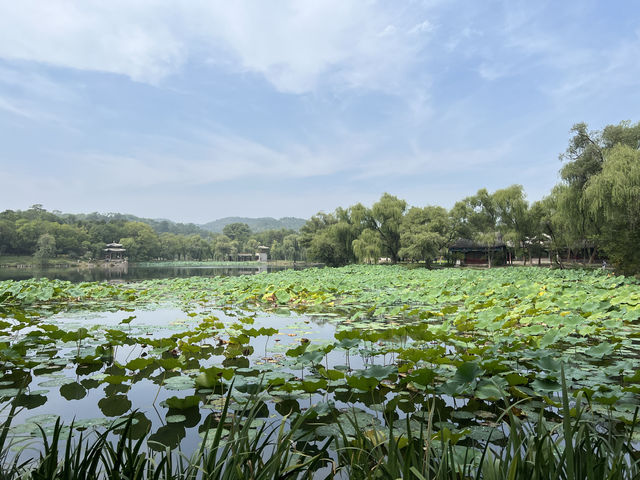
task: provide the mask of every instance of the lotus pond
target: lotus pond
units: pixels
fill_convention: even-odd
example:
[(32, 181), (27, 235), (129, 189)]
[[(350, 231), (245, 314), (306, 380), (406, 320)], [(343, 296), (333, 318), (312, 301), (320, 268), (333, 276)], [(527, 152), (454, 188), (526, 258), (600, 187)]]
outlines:
[(352, 419), (365, 431), (383, 430), (390, 419), (410, 418), (393, 426), (399, 433), (433, 420), (434, 434), (466, 447), (490, 438), (498, 443), (509, 433), (499, 416), (508, 405), (515, 405), (511, 411), (526, 421), (537, 422), (542, 409), (549, 422), (559, 421), (562, 370), (571, 395), (583, 395), (588, 401), (587, 415), (611, 419), (622, 429), (631, 424), (640, 400), (640, 285), (637, 280), (603, 273), (525, 268), (433, 271), (392, 266), (352, 266), (342, 268), (264, 273), (252, 276), (153, 280), (124, 284), (78, 283), (44, 279), (0, 282), (0, 408), (5, 416), (11, 406), (19, 408), (9, 432), (16, 439), (39, 436), (39, 424), (50, 431), (58, 415), (81, 428), (99, 427), (136, 412), (132, 436), (145, 437), (150, 448), (179, 447), (188, 452), (197, 447), (209, 426), (221, 423), (220, 412), (228, 394), (236, 406), (251, 396), (260, 402), (262, 419), (289, 417), (306, 410), (315, 410), (315, 420), (304, 427), (309, 435), (319, 440), (355, 428)]

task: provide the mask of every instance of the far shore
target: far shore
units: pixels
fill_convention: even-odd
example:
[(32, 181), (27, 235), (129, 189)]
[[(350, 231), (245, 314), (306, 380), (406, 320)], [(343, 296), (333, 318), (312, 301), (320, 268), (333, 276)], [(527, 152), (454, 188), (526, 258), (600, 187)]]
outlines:
[[(129, 265), (133, 265), (141, 267), (229, 267), (253, 267), (268, 266), (301, 267), (321, 266), (322, 264), (299, 261), (277, 260), (270, 260), (267, 262), (260, 262), (252, 261), (248, 262), (238, 261), (219, 261), (207, 260), (199, 261), (191, 260), (189, 261), (159, 261), (129, 262)], [(101, 261), (74, 259), (66, 257), (58, 257), (51, 259), (44, 264), (32, 256), (0, 256), (0, 268), (15, 268), (19, 269), (28, 268), (108, 268), (119, 264), (119, 262), (112, 263)]]

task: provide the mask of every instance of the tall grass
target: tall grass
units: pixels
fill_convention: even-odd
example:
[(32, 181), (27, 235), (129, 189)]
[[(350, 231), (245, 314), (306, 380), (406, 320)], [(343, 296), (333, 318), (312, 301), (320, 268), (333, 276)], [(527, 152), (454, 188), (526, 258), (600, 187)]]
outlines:
[(565, 385), (562, 395), (562, 423), (547, 422), (542, 411), (536, 423), (521, 421), (509, 407), (503, 414), (509, 433), (506, 440), (499, 445), (490, 441), (457, 444), (454, 436), (434, 433), (432, 415), (417, 429), (409, 418), (404, 419), (405, 432), (399, 435), (391, 418), (384, 430), (364, 430), (353, 415), (348, 426), (338, 425), (339, 433), (320, 442), (308, 440), (308, 432), (317, 420), (313, 411), (277, 422), (258, 422), (261, 403), (252, 400), (239, 410), (231, 411), (229, 394), (215, 425), (208, 425), (201, 447), (189, 456), (170, 450), (152, 454), (147, 448), (145, 438), (133, 440), (129, 434), (135, 418), (131, 416), (103, 432), (86, 435), (73, 427), (66, 440), (61, 440), (63, 425), (57, 421), (50, 438), (41, 428), (42, 446), (37, 458), (19, 460), (21, 454), (11, 451), (13, 445), (8, 434), (14, 407), (0, 429), (0, 479), (67, 480), (106, 479), (112, 480), (165, 479), (203, 480), (210, 479), (302, 479), (321, 478), (449, 480), (624, 480), (640, 479), (639, 452), (633, 447), (630, 433), (616, 433), (613, 423), (603, 424), (585, 416), (580, 394), (572, 407)]
[[(411, 427), (410, 418), (406, 418), (406, 433), (399, 435), (393, 433), (393, 421), (389, 418), (387, 432), (362, 431), (353, 417), (352, 423), (356, 435), (349, 435), (342, 427), (336, 441), (336, 447), (340, 455), (340, 464), (351, 479), (395, 479), (402, 478), (422, 480), (602, 480), (640, 480), (640, 451), (632, 443), (633, 429), (624, 433), (617, 432), (613, 420), (603, 423), (591, 417), (585, 418), (581, 392), (577, 396), (572, 408), (563, 373), (562, 378), (562, 423), (550, 423), (541, 411), (536, 422), (525, 422), (518, 418), (511, 407), (506, 409), (498, 422), (504, 419), (508, 428), (506, 442), (499, 445), (488, 440), (463, 447), (450, 435), (432, 434), (433, 417), (429, 416), (427, 424), (417, 429)], [(637, 410), (632, 425), (636, 426)]]
[[(38, 458), (20, 462), (20, 451), (11, 458), (11, 442), (6, 442), (14, 407), (0, 429), (0, 479), (71, 480), (107, 479), (111, 480), (166, 479), (204, 480), (249, 479), (253, 480), (314, 478), (314, 473), (324, 469), (328, 478), (335, 477), (335, 468), (328, 455), (329, 441), (319, 446), (314, 444), (313, 453), (304, 452), (309, 443), (299, 438), (302, 424), (315, 417), (315, 413), (310, 411), (289, 422), (286, 418), (278, 423), (257, 422), (261, 404), (257, 402), (249, 402), (241, 409), (231, 413), (229, 409), (230, 395), (226, 399), (217, 426), (206, 425), (207, 430), (200, 448), (189, 457), (168, 449), (159, 453), (152, 453), (146, 448), (144, 437), (134, 441), (130, 434), (135, 415), (114, 424), (103, 432), (87, 437), (71, 425), (67, 439), (62, 441), (63, 424), (57, 420), (49, 439), (44, 429), (40, 428), (42, 443)], [(117, 430), (118, 440), (109, 439)]]

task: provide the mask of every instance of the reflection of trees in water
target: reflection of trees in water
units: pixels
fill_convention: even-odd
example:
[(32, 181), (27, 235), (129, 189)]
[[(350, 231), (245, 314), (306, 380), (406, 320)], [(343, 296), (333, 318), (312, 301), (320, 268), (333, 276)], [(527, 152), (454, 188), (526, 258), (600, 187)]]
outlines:
[(305, 316), (305, 320), (308, 320), (315, 325), (320, 326), (324, 326), (330, 323), (331, 323), (331, 319), (329, 317), (325, 316), (317, 316), (313, 315), (315, 316)]
[(90, 268), (0, 268), (0, 281), (7, 280), (26, 280), (32, 278), (45, 278), (65, 280), (76, 282), (86, 282), (108, 280), (126, 280), (131, 281), (170, 278), (181, 278), (195, 276), (211, 277), (216, 276), (231, 276), (250, 275), (262, 272), (274, 272), (292, 268), (283, 266), (274, 267), (263, 265), (252, 267), (245, 266), (241, 267), (200, 267), (196, 266), (182, 267), (172, 267), (136, 266), (131, 264), (123, 263), (105, 268), (100, 267)]

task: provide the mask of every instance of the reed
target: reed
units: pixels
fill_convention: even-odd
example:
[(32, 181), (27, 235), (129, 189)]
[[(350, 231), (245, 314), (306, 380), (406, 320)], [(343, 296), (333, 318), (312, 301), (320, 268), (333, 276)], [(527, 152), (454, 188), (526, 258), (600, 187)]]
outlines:
[(8, 434), (15, 406), (0, 427), (0, 479), (67, 480), (133, 480), (144, 479), (225, 480), (244, 479), (257, 480), (330, 478), (347, 479), (486, 480), (640, 480), (640, 454), (632, 444), (632, 432), (620, 433), (612, 420), (598, 420), (588, 414), (588, 405), (579, 393), (573, 401), (563, 380), (561, 422), (549, 422), (541, 411), (536, 422), (523, 421), (515, 415), (513, 405), (504, 410), (502, 419), (508, 432), (505, 442), (479, 442), (435, 432), (433, 416), (429, 414), (418, 429), (408, 416), (395, 422), (404, 422), (404, 433), (398, 434), (391, 418), (383, 430), (364, 430), (358, 423), (356, 415), (349, 416), (349, 425), (338, 425), (338, 434), (319, 442), (309, 433), (317, 422), (317, 414), (312, 410), (274, 422), (258, 422), (263, 405), (256, 399), (251, 399), (241, 408), (232, 411), (228, 395), (215, 425), (207, 425), (204, 439), (198, 450), (189, 456), (179, 451), (150, 452), (144, 438), (133, 440), (130, 434), (134, 419), (132, 415), (99, 433), (84, 434), (71, 424), (69, 437), (62, 441), (63, 425), (58, 420), (50, 437), (41, 429), (42, 445), (36, 458), (22, 460)]

